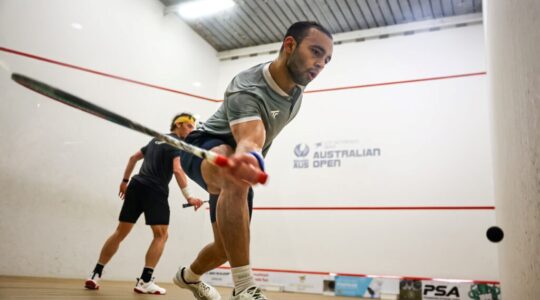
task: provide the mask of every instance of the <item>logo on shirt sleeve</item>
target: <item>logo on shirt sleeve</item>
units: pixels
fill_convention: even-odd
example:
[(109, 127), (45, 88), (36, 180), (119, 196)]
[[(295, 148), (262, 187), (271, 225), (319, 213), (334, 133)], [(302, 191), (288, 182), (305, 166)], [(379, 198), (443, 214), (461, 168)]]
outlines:
[(272, 117), (275, 119), (279, 113), (281, 111), (277, 110), (272, 110), (271, 113)]

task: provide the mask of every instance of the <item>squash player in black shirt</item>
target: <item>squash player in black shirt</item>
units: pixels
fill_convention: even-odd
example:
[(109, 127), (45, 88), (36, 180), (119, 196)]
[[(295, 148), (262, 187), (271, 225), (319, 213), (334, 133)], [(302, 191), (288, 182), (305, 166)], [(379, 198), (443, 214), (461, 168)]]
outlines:
[[(193, 205), (197, 209), (203, 204), (202, 200), (192, 196), (189, 192), (187, 178), (180, 164), (180, 150), (154, 138), (148, 144), (131, 156), (125, 169), (124, 176), (119, 189), (119, 196), (124, 202), (120, 213), (118, 226), (113, 234), (108, 238), (103, 246), (97, 263), (89, 278), (85, 282), (85, 289), (98, 289), (103, 269), (117, 251), (122, 240), (127, 236), (142, 213), (145, 215), (146, 224), (152, 228), (153, 238), (145, 258), (145, 265), (141, 277), (137, 281), (134, 291), (138, 293), (149, 294), (165, 294), (166, 290), (154, 283), (153, 271), (161, 256), (167, 239), (170, 213), (168, 201), (169, 190), (168, 186), (173, 174), (188, 203)], [(195, 127), (196, 121), (193, 115), (186, 113), (182, 113), (175, 116), (171, 123), (169, 136), (183, 140)], [(136, 164), (140, 159), (145, 159), (138, 174), (129, 179)]]

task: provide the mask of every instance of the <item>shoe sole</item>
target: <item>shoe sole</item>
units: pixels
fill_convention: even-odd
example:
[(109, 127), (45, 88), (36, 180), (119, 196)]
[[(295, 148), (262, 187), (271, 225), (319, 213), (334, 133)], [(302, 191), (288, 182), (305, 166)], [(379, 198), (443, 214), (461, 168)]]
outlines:
[(94, 281), (90, 280), (88, 280), (85, 282), (85, 286), (84, 286), (86, 289), (97, 290), (99, 289), (99, 285), (97, 285)]
[(136, 293), (143, 294), (161, 295), (165, 295), (167, 293), (161, 293), (158, 291), (156, 291), (152, 293), (147, 292), (139, 290), (140, 289), (134, 288), (134, 290)]

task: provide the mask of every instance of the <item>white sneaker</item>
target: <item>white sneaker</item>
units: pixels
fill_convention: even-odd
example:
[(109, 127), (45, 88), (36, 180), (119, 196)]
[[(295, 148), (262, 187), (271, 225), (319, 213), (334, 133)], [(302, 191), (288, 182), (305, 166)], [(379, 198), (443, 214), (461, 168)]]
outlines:
[(159, 287), (156, 283), (155, 285), (154, 280), (156, 278), (152, 278), (149, 282), (145, 282), (141, 279), (137, 277), (137, 283), (134, 289), (135, 292), (143, 294), (149, 294), (162, 295), (166, 294), (166, 289)]
[(181, 288), (188, 289), (192, 292), (196, 299), (201, 300), (220, 300), (221, 297), (218, 291), (213, 287), (209, 285), (202, 281), (199, 281), (195, 283), (189, 283), (185, 281), (184, 277), (184, 273), (185, 267), (181, 267), (173, 278), (174, 283)]
[(229, 300), (248, 300), (252, 299), (257, 300), (269, 300), (262, 293), (262, 292), (259, 288), (255, 286), (251, 286), (243, 291), (237, 295), (232, 295)]
[(101, 279), (98, 273), (93, 273), (88, 277), (90, 278), (86, 279), (84, 287), (87, 289), (90, 289), (95, 290), (99, 289), (99, 280)]

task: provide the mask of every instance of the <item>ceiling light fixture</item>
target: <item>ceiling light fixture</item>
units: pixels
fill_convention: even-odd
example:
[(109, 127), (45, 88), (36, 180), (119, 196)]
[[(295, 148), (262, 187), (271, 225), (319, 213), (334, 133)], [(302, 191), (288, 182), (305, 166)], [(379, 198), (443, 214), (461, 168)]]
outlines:
[(183, 3), (177, 6), (177, 11), (180, 16), (185, 19), (189, 19), (189, 20), (214, 14), (231, 8), (235, 6), (235, 2), (231, 0), (196, 0)]

